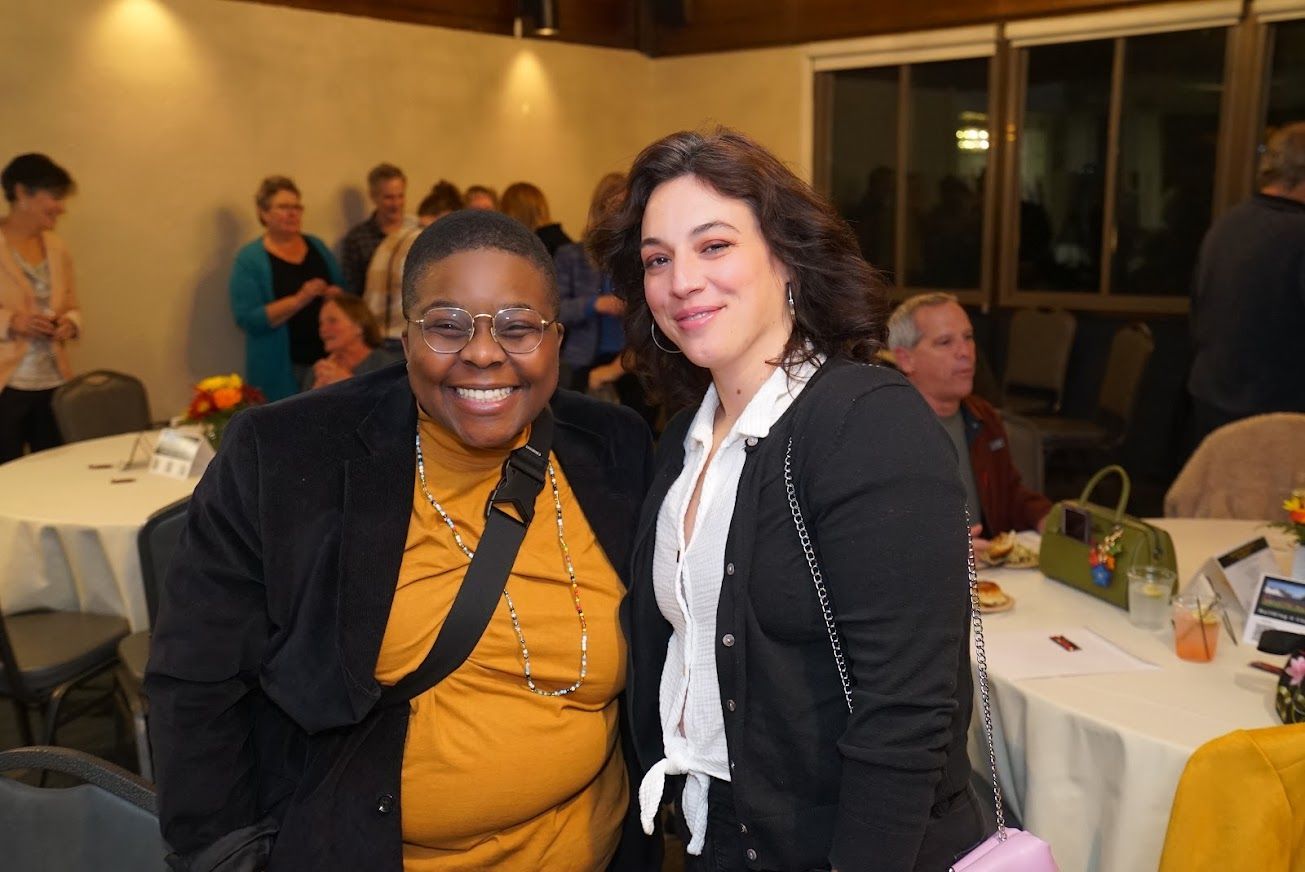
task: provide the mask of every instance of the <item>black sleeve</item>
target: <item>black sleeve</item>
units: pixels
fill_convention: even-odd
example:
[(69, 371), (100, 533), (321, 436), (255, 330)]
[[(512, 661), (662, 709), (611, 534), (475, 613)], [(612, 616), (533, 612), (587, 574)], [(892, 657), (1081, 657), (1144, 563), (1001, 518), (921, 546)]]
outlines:
[(917, 393), (907, 384), (888, 384), (869, 388), (838, 411), (825, 412), (823, 426), (808, 427), (799, 482), (830, 595), (838, 615), (843, 646), (854, 681), (853, 710), (839, 745), (843, 766), (831, 863), (838, 870), (912, 871), (953, 738), (952, 721), (957, 708), (957, 662), (968, 639), (967, 541), (962, 490), (948, 437)]
[(222, 448), (195, 491), (184, 530), (165, 583), (152, 636), (145, 685), (150, 704), (149, 727), (157, 773), (162, 831), (170, 846), (185, 858), (222, 838), (225, 843), (242, 842), (241, 830), (256, 834), (268, 825), (258, 820), (258, 773), (252, 741), (254, 711), (261, 699), (257, 675), (268, 631), (259, 514), (259, 456), (251, 412), (234, 417), (224, 437)]

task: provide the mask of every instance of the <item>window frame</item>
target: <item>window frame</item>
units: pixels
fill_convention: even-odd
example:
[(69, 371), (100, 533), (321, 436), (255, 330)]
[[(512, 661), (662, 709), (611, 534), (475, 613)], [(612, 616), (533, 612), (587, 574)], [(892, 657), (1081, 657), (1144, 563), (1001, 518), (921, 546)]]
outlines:
[[(1119, 294), (1111, 290), (1116, 242), (1116, 208), (1118, 196), (1119, 140), (1122, 120), (1124, 79), (1126, 72), (1126, 40), (1131, 37), (1212, 28), (1225, 28), (1224, 64), (1215, 157), (1211, 220), (1247, 193), (1229, 180), (1236, 148), (1232, 107), (1239, 31), (1240, 3), (1223, 0), (1201, 0), (1191, 3), (1147, 6), (1118, 12), (1095, 13), (1015, 23), (1005, 28), (1003, 49), (1007, 102), (1003, 125), (1005, 150), (1001, 167), (1002, 233), (998, 244), (999, 270), (997, 304), (1004, 307), (1054, 306), (1079, 311), (1157, 314), (1184, 314), (1190, 311), (1190, 296)], [(1108, 39), (1113, 41), (1102, 208), (1101, 250), (1098, 259), (1098, 282), (1096, 291), (1025, 290), (1018, 287), (1019, 190), (1020, 182), (1019, 147), (1024, 128), (1029, 50), (1037, 47)]]
[[(999, 28), (996, 24), (811, 44), (804, 47), (812, 106), (807, 127), (812, 137), (804, 143), (803, 168), (817, 190), (828, 196), (831, 186), (830, 134), (833, 73), (846, 70), (888, 67), (898, 68), (898, 118), (895, 148), (896, 157), (894, 203), (894, 282), (887, 287), (891, 300), (898, 301), (917, 294), (939, 291), (954, 294), (962, 304), (986, 307), (992, 298), (996, 256), (997, 191), (997, 161), (996, 126), (1000, 113), (998, 62)], [(911, 129), (910, 92), (912, 66), (934, 62), (987, 59), (988, 123), (989, 140), (988, 169), (984, 177), (979, 286), (967, 289), (941, 288), (905, 284), (908, 213), (906, 177), (910, 164), (909, 158)]]

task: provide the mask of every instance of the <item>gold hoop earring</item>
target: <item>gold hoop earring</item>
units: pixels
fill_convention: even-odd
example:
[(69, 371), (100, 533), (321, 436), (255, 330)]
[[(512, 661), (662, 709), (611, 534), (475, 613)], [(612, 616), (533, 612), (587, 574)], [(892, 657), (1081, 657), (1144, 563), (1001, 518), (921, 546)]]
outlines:
[(682, 354), (682, 351), (676, 348), (669, 348), (663, 345), (657, 340), (656, 329), (656, 322), (653, 318), (650, 322), (650, 332), (654, 345), (659, 349), (668, 354)]

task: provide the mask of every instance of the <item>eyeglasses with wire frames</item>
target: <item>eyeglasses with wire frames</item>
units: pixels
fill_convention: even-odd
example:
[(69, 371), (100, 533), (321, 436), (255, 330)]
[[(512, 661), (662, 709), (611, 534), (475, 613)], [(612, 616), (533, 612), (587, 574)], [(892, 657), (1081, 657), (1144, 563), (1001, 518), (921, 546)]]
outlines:
[(520, 355), (534, 352), (542, 343), (545, 332), (550, 326), (561, 323), (556, 319), (546, 319), (537, 311), (528, 307), (508, 307), (492, 313), (473, 314), (464, 309), (456, 307), (435, 307), (426, 311), (421, 319), (406, 319), (408, 323), (419, 326), (426, 347), (437, 354), (453, 354), (462, 351), (474, 337), (476, 321), (483, 318), (489, 319), (491, 336), (505, 352)]

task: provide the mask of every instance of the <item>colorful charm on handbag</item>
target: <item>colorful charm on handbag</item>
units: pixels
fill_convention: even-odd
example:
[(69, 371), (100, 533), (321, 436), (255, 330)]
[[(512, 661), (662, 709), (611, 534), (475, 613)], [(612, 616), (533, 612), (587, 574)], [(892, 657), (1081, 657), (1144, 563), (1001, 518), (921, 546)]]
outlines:
[(1092, 546), (1089, 552), (1088, 561), (1091, 568), (1091, 578), (1093, 583), (1101, 587), (1109, 587), (1113, 579), (1113, 575), (1116, 565), (1116, 558), (1122, 551), (1121, 539), (1123, 532), (1122, 527), (1117, 525), (1103, 539)]

